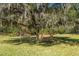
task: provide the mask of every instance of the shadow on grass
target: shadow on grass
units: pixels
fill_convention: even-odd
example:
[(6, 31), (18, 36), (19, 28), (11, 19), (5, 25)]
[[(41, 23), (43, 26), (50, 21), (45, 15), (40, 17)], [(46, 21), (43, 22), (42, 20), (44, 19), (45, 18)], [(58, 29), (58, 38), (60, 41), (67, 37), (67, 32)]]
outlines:
[(15, 45), (19, 45), (25, 43), (29, 43), (31, 45), (36, 44), (36, 42), (35, 37), (31, 38), (32, 37), (22, 37), (24, 38), (20, 37), (22, 38), (12, 38), (9, 40), (4, 40), (3, 43), (14, 44)]
[[(62, 43), (71, 45), (71, 46), (75, 45), (79, 45), (79, 39), (72, 39), (68, 37), (52, 37), (54, 38), (50, 37), (44, 37), (43, 39), (39, 41), (38, 45), (47, 46), (45, 47), (50, 46), (60, 44)], [(10, 40), (4, 40), (3, 43), (7, 43), (11, 44), (18, 45), (25, 43), (27, 43), (31, 45), (37, 44), (37, 40), (36, 42), (35, 37), (25, 37), (23, 38), (13, 38)]]
[[(68, 37), (54, 37), (54, 38), (48, 37), (48, 38), (45, 38), (42, 40), (42, 42), (41, 42), (42, 44), (39, 44), (44, 46), (52, 46), (52, 45), (62, 44), (63, 43), (63, 44), (67, 44), (71, 46), (73, 46), (73, 45), (79, 45), (79, 39), (72, 39)], [(49, 39), (50, 38), (50, 39)]]

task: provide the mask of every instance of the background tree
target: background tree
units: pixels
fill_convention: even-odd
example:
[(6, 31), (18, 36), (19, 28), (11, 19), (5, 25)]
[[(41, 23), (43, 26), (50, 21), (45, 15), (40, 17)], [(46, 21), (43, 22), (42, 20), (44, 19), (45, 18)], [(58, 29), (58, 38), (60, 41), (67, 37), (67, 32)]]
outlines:
[[(10, 4), (0, 4), (0, 15), (1, 13), (0, 18), (0, 31), (3, 32), (18, 33), (18, 35), (23, 36), (26, 34), (34, 35), (32, 34), (36, 35), (36, 40), (39, 41), (41, 39), (42, 39), (43, 34), (46, 33), (53, 37), (54, 34), (61, 33), (61, 34), (64, 33), (71, 33), (76, 32), (74, 33), (78, 32), (79, 28), (78, 30), (79, 24), (79, 15), (78, 17), (79, 13), (78, 4), (66, 4), (62, 3), (62, 4), (57, 3), (59, 4), (53, 3), (52, 4), (46, 3), (39, 3), (35, 4), (37, 3), (33, 4), (34, 3), (29, 4), (17, 3), (14, 3)], [(40, 36), (41, 34), (41, 37)]]

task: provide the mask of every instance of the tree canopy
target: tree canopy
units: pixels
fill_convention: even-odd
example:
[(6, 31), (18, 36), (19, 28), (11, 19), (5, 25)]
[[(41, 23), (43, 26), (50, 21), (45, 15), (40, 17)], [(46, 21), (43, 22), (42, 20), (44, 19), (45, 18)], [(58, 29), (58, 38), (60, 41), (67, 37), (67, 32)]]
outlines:
[(66, 33), (78, 33), (79, 31), (79, 4), (75, 4), (59, 3), (8, 3), (6, 4), (0, 4), (0, 32), (9, 32), (18, 33), (19, 31), (19, 35), (29, 34), (34, 35), (38, 36), (37, 37), (37, 39), (39, 39), (39, 35), (43, 33), (47, 33), (51, 35), (52, 37), (52, 34), (61, 33), (59, 34)]

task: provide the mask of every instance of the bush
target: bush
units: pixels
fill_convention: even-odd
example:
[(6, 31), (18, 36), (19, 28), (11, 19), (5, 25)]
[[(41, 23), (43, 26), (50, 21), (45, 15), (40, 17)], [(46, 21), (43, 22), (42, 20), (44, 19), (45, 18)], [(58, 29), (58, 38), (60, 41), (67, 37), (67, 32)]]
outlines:
[(15, 33), (19, 31), (19, 28), (15, 27), (1, 27), (0, 30), (0, 32), (7, 33)]
[(61, 34), (65, 33), (65, 28), (64, 27), (59, 27), (58, 32), (59, 33)]

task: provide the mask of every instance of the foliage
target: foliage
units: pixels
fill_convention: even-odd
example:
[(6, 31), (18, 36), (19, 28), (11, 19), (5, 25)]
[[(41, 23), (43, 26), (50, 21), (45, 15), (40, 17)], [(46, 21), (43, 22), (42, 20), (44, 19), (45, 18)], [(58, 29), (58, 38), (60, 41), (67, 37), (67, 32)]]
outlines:
[[(45, 33), (45, 29), (46, 31), (46, 33), (54, 34), (59, 33), (70, 33), (74, 31), (75, 33), (75, 29), (77, 31), (79, 30), (78, 27), (79, 23), (78, 21), (79, 19), (78, 14), (79, 14), (78, 10), (77, 6), (78, 8), (78, 4), (64, 4), (66, 3), (60, 4), (53, 4), (49, 5), (51, 4), (46, 3), (42, 3), (32, 4), (33, 3), (29, 4), (17, 3), (11, 3), (13, 4), (7, 3), (9, 4), (0, 4), (0, 15), (1, 13), (0, 18), (0, 24), (1, 28), (0, 26), (1, 30), (0, 31), (3, 32), (17, 32), (19, 31), (21, 36), (26, 33), (29, 34), (33, 34), (37, 36), (37, 39), (39, 39), (39, 35), (43, 33)], [(50, 7), (48, 6), (50, 5)]]

